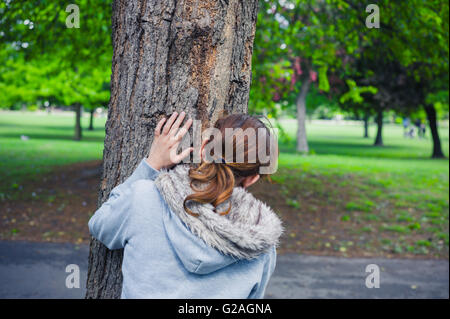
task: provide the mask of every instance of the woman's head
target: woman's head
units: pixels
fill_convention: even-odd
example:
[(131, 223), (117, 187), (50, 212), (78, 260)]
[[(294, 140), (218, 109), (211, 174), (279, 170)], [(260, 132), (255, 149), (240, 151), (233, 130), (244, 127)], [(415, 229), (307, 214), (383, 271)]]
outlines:
[[(214, 134), (203, 140), (201, 150), (201, 164), (190, 169), (191, 187), (195, 192), (185, 198), (184, 207), (187, 212), (194, 215), (186, 205), (188, 201), (194, 201), (200, 203), (209, 203), (216, 207), (227, 200), (231, 195), (235, 186), (248, 187), (257, 181), (261, 175), (267, 176), (262, 168), (273, 165), (272, 161), (278, 157), (278, 150), (273, 143), (273, 135), (263, 122), (257, 118), (244, 114), (234, 114), (218, 119), (213, 128)], [(231, 206), (225, 212), (218, 212), (223, 215), (229, 213)]]

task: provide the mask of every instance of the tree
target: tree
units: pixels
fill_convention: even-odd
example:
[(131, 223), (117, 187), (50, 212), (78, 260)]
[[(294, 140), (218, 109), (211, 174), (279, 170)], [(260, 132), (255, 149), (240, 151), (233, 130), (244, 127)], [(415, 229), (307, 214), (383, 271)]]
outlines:
[[(148, 151), (156, 123), (163, 115), (185, 110), (192, 118), (200, 119), (205, 127), (224, 111), (228, 113), (246, 112), (251, 78), (251, 62), (258, 4), (256, 0), (202, 1), (144, 0), (124, 1), (115, 0), (113, 4), (112, 25), (113, 52), (111, 88), (103, 161), (103, 172), (99, 194), (99, 205), (104, 202), (114, 186), (125, 180)], [(86, 298), (116, 298), (120, 296), (122, 279), (120, 270), (123, 251), (110, 251), (97, 240), (91, 239)]]
[[(356, 47), (357, 38), (349, 30), (352, 25), (348, 19), (336, 19), (336, 11), (343, 10), (342, 6), (331, 6), (327, 1), (307, 0), (294, 0), (288, 1), (268, 0), (263, 2), (258, 19), (258, 28), (263, 31), (256, 38), (254, 61), (263, 61), (262, 65), (257, 66), (254, 73), (255, 85), (252, 90), (252, 105), (259, 109), (264, 102), (267, 108), (274, 110), (272, 100), (276, 102), (285, 101), (287, 105), (294, 104), (297, 110), (297, 152), (309, 152), (305, 123), (307, 111), (307, 97), (313, 84), (317, 81), (318, 89), (323, 93), (328, 92), (330, 88), (328, 73), (333, 72), (334, 68), (340, 66), (342, 62), (340, 56), (344, 51), (351, 55)], [(272, 93), (272, 97), (267, 98)]]
[(110, 91), (110, 87), (109, 83), (105, 82), (101, 90), (92, 92), (93, 94), (89, 96), (89, 97), (84, 105), (84, 107), (88, 109), (90, 114), (90, 117), (88, 130), (94, 130), (94, 114), (97, 108), (100, 107), (106, 107), (109, 101)]
[(409, 96), (416, 96), (415, 105), (425, 109), (433, 141), (432, 158), (443, 158), (444, 154), (442, 150), (438, 129), (438, 121), (436, 109), (432, 96), (439, 96), (438, 92), (448, 91), (449, 87), (449, 2), (440, 0), (428, 1), (413, 0), (407, 3), (399, 2), (390, 12), (391, 19), (389, 21), (393, 36), (382, 39), (394, 48), (392, 55), (408, 70), (408, 81), (413, 82)]
[[(445, 89), (445, 84), (437, 82), (433, 84), (437, 86), (432, 90), (436, 93), (431, 93), (423, 100), (425, 105), (424, 109), (426, 113), (431, 130), (433, 142), (433, 147), (432, 158), (441, 158), (445, 157), (442, 148), (438, 132), (437, 122), (438, 114), (444, 112), (448, 115), (449, 109), (449, 102), (448, 79), (448, 73), (447, 75), (447, 89)], [(441, 90), (442, 86), (445, 90)]]
[[(377, 131), (374, 143), (375, 146), (383, 146), (383, 139), (382, 135), (384, 112), (390, 109), (396, 110), (399, 113), (408, 109), (412, 109), (417, 108), (417, 104), (411, 103), (411, 97), (415, 95), (415, 83), (408, 80), (405, 70), (397, 61), (385, 59), (384, 55), (386, 51), (380, 46), (373, 45), (369, 48), (360, 48), (360, 54), (356, 57), (352, 63), (352, 70), (346, 74), (351, 78), (346, 79), (348, 91), (341, 96), (340, 100), (343, 109), (350, 110), (356, 113), (361, 111), (366, 118), (372, 113), (375, 113), (375, 119), (377, 126)], [(365, 120), (365, 136), (367, 133), (367, 120)]]
[[(346, 111), (352, 112), (358, 118), (362, 118), (364, 123), (364, 131), (363, 138), (369, 138), (369, 120), (373, 112), (373, 107), (370, 102), (374, 101), (372, 95), (377, 93), (377, 89), (372, 86), (358, 86), (353, 79), (346, 79), (346, 85), (338, 86), (346, 92), (341, 94), (339, 101), (340, 103), (340, 108)], [(379, 134), (381, 137), (381, 131), (378, 127)]]
[[(434, 97), (443, 97), (439, 92), (448, 91), (449, 85), (449, 44), (449, 8), (448, 1), (438, 0), (428, 1), (414, 0), (406, 2), (402, 1), (394, 2), (386, 0), (377, 1), (378, 5), (382, 11), (380, 15), (380, 29), (368, 29), (366, 25), (365, 3), (352, 0), (333, 0), (334, 2), (347, 7), (345, 15), (359, 22), (354, 24), (354, 32), (359, 33), (362, 40), (362, 46), (366, 48), (364, 52), (377, 54), (378, 58), (371, 57), (371, 61), (384, 61), (385, 65), (394, 66), (393, 74), (389, 74), (390, 68), (383, 69), (381, 74), (375, 74), (379, 86), (375, 85), (379, 90), (378, 95), (380, 101), (388, 101), (392, 97), (396, 101), (387, 105), (375, 105), (378, 109), (378, 120), (380, 124), (380, 114), (384, 108), (388, 107), (400, 112), (408, 112), (417, 111), (421, 108), (425, 109), (433, 140), (433, 158), (439, 158), (444, 157), (439, 137), (437, 121), (436, 103), (446, 104), (445, 98), (437, 101)], [(385, 85), (389, 79), (395, 79), (393, 86)], [(397, 94), (394, 86), (399, 86), (401, 94)], [(367, 71), (378, 72), (368, 65)]]
[(110, 23), (111, 12), (110, 0), (98, 0), (94, 2), (85, 0), (79, 0), (76, 5), (82, 18), (80, 28), (71, 28), (67, 23), (70, 17), (67, 4), (56, 1), (18, 2), (14, 1), (6, 1), (0, 2), (0, 23), (2, 40), (0, 44), (0, 89), (4, 89), (5, 93), (0, 102), (0, 107), (8, 107), (12, 104), (19, 102), (35, 103), (39, 99), (51, 99), (62, 106), (71, 107), (75, 112), (75, 127), (74, 140), (81, 140), (81, 112), (84, 106), (89, 109), (95, 100), (108, 100), (109, 91), (105, 83), (109, 82), (110, 74), (109, 64), (111, 60), (110, 36), (111, 32)]

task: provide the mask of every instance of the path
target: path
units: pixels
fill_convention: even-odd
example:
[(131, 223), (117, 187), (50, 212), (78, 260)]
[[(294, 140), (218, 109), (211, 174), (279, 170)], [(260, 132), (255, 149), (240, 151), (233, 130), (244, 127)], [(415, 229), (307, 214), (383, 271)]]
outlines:
[[(278, 256), (277, 268), (266, 291), (266, 298), (449, 298), (449, 262), (444, 260), (369, 259), (355, 258), (349, 259), (330, 257), (307, 256), (290, 254)], [(76, 246), (72, 244), (13, 242), (0, 242), (0, 298), (82, 298), (84, 294), (84, 285), (86, 278), (88, 249), (87, 245)], [(81, 288), (68, 289), (65, 285), (66, 277), (70, 274), (65, 271), (67, 264), (79, 264), (81, 275)], [(380, 288), (367, 289), (365, 285), (366, 276), (365, 269), (367, 264), (377, 264), (381, 270), (380, 277)]]

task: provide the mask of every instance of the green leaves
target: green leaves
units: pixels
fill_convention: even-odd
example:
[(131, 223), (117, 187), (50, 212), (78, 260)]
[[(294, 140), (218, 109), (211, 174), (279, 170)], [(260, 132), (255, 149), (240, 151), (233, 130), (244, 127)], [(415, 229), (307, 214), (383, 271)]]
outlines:
[(67, 5), (58, 1), (43, 1), (20, 3), (15, 1), (1, 2), (0, 7), (0, 27), (1, 31), (0, 52), (0, 107), (11, 107), (17, 103), (28, 103), (50, 99), (60, 105), (68, 106), (74, 103), (80, 103), (86, 107), (95, 107), (106, 104), (109, 98), (109, 86), (112, 54), (111, 39), (111, 0), (98, 0), (94, 2), (85, 0), (77, 1), (80, 11), (80, 28), (67, 29), (66, 22), (67, 13), (65, 11)]
[(330, 88), (330, 87), (327, 76), (327, 72), (328, 66), (324, 65), (319, 68), (319, 89), (325, 92), (328, 92)]
[(370, 86), (366, 86), (358, 87), (355, 81), (350, 79), (349, 78), (346, 82), (349, 88), (348, 92), (344, 93), (339, 99), (340, 103), (346, 103), (347, 101), (351, 101), (358, 104), (364, 102), (364, 98), (360, 95), (364, 93), (376, 94), (378, 90), (377, 89), (376, 87)]
[[(309, 1), (285, 1), (269, 0), (261, 2), (256, 31), (252, 66), (253, 70), (252, 87), (249, 106), (254, 112), (263, 108), (272, 113), (278, 112), (280, 106), (284, 108), (293, 106), (298, 95), (303, 81), (308, 78), (310, 72), (318, 75), (317, 87), (322, 92), (330, 92), (331, 86), (328, 77), (329, 70), (341, 67), (342, 62), (338, 52), (342, 50), (347, 51), (347, 47), (356, 48), (358, 37), (347, 37), (353, 27), (337, 13), (348, 5), (344, 2), (308, 0)], [(293, 62), (297, 59), (301, 59), (300, 68)]]

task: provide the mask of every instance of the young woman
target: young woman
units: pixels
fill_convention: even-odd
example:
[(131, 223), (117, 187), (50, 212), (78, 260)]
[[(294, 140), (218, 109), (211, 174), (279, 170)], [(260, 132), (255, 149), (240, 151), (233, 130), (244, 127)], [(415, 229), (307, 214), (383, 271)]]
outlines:
[(108, 200), (97, 211), (89, 221), (90, 233), (110, 249), (124, 248), (122, 269), (123, 279), (122, 298), (263, 298), (266, 285), (274, 270), (276, 261), (276, 247), (283, 229), (280, 220), (270, 208), (245, 190), (260, 178), (259, 169), (263, 166), (257, 154), (255, 162), (248, 160), (249, 152), (264, 148), (270, 152), (268, 144), (252, 144), (242, 135), (237, 135), (232, 144), (234, 160), (239, 146), (244, 146), (245, 161), (241, 163), (220, 158), (219, 163), (206, 161), (205, 146), (217, 142), (225, 153), (225, 128), (262, 129), (270, 138), (270, 132), (259, 119), (243, 114), (229, 116), (218, 120), (215, 126), (221, 133), (222, 139), (217, 138), (203, 141), (201, 151), (202, 162), (198, 165), (190, 164), (175, 165), (193, 152), (192, 147), (175, 156), (170, 156), (192, 124), (191, 118), (180, 128), (185, 116), (183, 111), (179, 117), (176, 112), (167, 120), (162, 118), (155, 130), (155, 135), (148, 157), (143, 160), (131, 176), (122, 184), (113, 189)]

